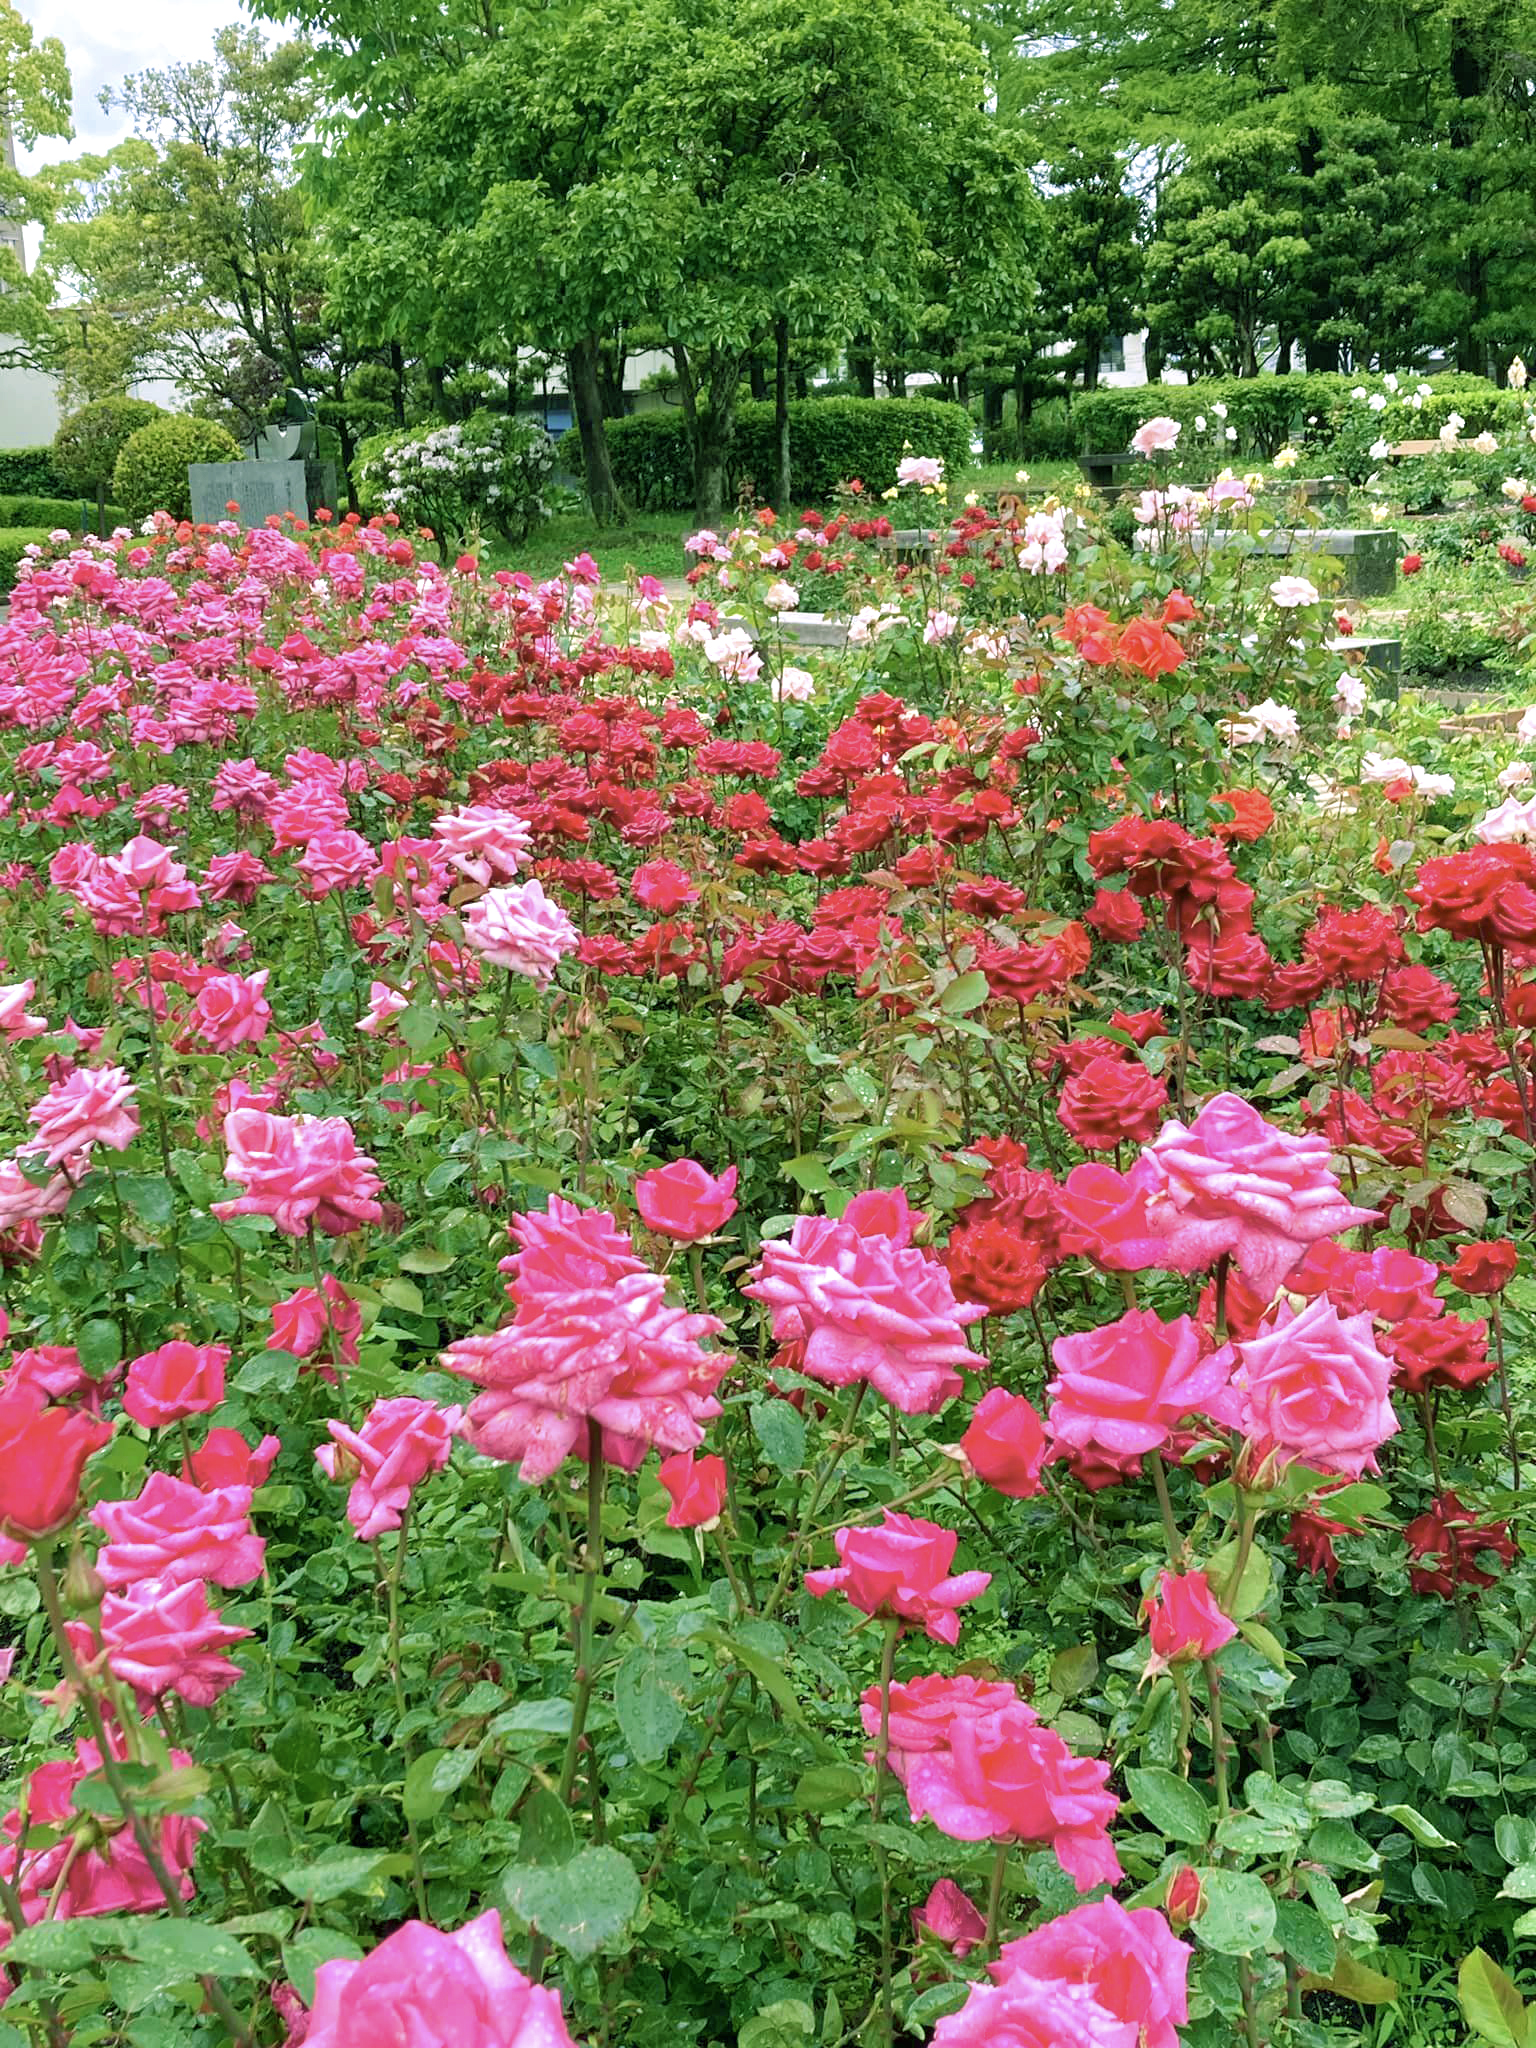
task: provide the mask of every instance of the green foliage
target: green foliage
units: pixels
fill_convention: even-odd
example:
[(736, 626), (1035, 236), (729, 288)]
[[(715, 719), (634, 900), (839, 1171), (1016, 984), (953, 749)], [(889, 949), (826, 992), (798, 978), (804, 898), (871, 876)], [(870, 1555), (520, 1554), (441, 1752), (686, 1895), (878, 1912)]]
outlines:
[(57, 429), (52, 446), (53, 466), (68, 488), (87, 498), (111, 488), (117, 459), (125, 443), (135, 431), (164, 416), (162, 408), (152, 402), (125, 396), (100, 399), (67, 416)]
[(41, 529), (17, 529), (0, 527), (0, 595), (7, 594), (15, 583), (23, 549), (32, 544), (40, 544), (46, 541), (46, 532)]
[(485, 524), (493, 525), (508, 542), (521, 540), (548, 515), (547, 483), (554, 465), (554, 447), (547, 434), (531, 421), (479, 411), (465, 421), (373, 437), (358, 451), (357, 482), (364, 509), (395, 511), (408, 526), (425, 526), (441, 537), (461, 538)]
[(52, 445), (36, 447), (0, 450), (0, 492), (18, 495), (60, 496), (70, 488), (56, 467)]
[[(76, 533), (82, 531), (82, 510), (85, 515), (85, 525), (95, 531), (97, 508), (94, 498), (21, 496), (0, 494), (0, 527), (64, 528)], [(129, 516), (124, 507), (108, 501), (105, 507), (106, 531), (127, 522)]]
[[(796, 502), (813, 503), (856, 477), (874, 494), (894, 483), (896, 465), (904, 452), (941, 455), (951, 476), (969, 467), (974, 424), (966, 410), (952, 404), (913, 400), (840, 398), (791, 401), (789, 412)], [(694, 499), (692, 455), (684, 422), (676, 413), (648, 413), (609, 423), (608, 438), (616, 477), (624, 494), (634, 505), (655, 509), (684, 507)], [(759, 496), (766, 494), (775, 472), (774, 411), (770, 403), (748, 402), (739, 406), (727, 480), (732, 492), (750, 482)]]
[(113, 471), (113, 489), (132, 517), (139, 520), (158, 510), (179, 518), (190, 517), (190, 486), (187, 472), (189, 464), (237, 461), (241, 451), (233, 436), (213, 422), (174, 414), (137, 429), (124, 441)]

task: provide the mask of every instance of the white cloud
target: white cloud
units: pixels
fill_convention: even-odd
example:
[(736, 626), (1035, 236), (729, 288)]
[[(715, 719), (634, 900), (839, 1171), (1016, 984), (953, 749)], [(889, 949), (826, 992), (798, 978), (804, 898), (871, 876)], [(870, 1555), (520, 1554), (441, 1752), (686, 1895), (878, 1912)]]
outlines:
[(38, 36), (56, 36), (63, 42), (72, 75), (74, 141), (43, 137), (34, 150), (20, 152), (20, 167), (25, 171), (84, 152), (102, 151), (126, 136), (129, 127), (119, 112), (104, 113), (98, 102), (103, 88), (116, 88), (125, 74), (209, 57), (215, 31), (240, 17), (239, 0), (154, 0), (151, 6), (123, 0), (17, 0), (19, 10)]

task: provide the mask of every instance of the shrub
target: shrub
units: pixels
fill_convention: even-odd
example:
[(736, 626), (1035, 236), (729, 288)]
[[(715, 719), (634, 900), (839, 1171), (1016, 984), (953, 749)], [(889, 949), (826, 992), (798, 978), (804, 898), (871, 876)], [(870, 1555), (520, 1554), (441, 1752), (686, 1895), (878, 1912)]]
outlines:
[(366, 510), (396, 511), (407, 525), (429, 527), (439, 538), (461, 539), (472, 529), (489, 522), (509, 541), (521, 540), (550, 510), (546, 490), (555, 463), (554, 444), (542, 428), (527, 420), (480, 411), (464, 421), (372, 437), (359, 449), (355, 479)]
[[(1251, 379), (1212, 378), (1189, 385), (1144, 386), (1087, 393), (1074, 403), (1075, 450), (1084, 452), (1124, 449), (1139, 424), (1158, 413), (1179, 420), (1188, 436), (1202, 417), (1215, 462), (1266, 459), (1287, 443), (1337, 455), (1350, 474), (1364, 474), (1369, 465), (1366, 452), (1376, 441), (1433, 438), (1453, 411), (1462, 414), (1469, 436), (1487, 428), (1506, 431), (1520, 419), (1521, 400), (1484, 380), (1452, 372), (1423, 381), (1406, 374), (1401, 381), (1402, 395), (1375, 412), (1354, 392), (1382, 388), (1380, 379), (1366, 374), (1320, 373)], [(1409, 400), (1420, 382), (1429, 382), (1431, 391), (1416, 408)]]
[[(791, 401), (789, 408), (793, 486), (797, 505), (831, 497), (839, 485), (858, 477), (874, 492), (891, 484), (904, 451), (942, 456), (951, 476), (970, 467), (974, 424), (965, 409), (943, 400), (825, 398)], [(607, 437), (616, 480), (624, 497), (639, 510), (687, 509), (694, 499), (692, 454), (681, 414), (649, 413), (607, 423)], [(750, 480), (761, 493), (778, 471), (773, 404), (749, 401), (738, 408), (727, 479), (730, 491)]]
[(70, 487), (56, 469), (51, 444), (42, 446), (0, 450), (0, 492), (16, 494), (41, 493), (49, 496), (67, 491)]
[[(0, 529), (29, 528), (65, 528), (76, 534), (82, 531), (82, 510), (88, 515), (85, 524), (94, 528), (96, 506), (82, 497), (22, 496), (0, 495)], [(123, 506), (108, 501), (104, 509), (106, 530), (127, 523), (129, 515)]]
[(23, 549), (29, 545), (46, 541), (47, 533), (41, 530), (0, 527), (0, 596), (8, 595), (17, 580), (18, 570)]
[(176, 518), (191, 517), (188, 464), (239, 460), (240, 450), (232, 435), (214, 423), (179, 414), (153, 421), (131, 433), (118, 454), (113, 477), (114, 491), (134, 519), (141, 519), (156, 511), (164, 511)]
[(64, 418), (52, 442), (53, 466), (68, 488), (83, 497), (100, 498), (112, 485), (115, 466), (124, 444), (137, 430), (164, 416), (161, 408), (149, 401), (123, 396), (97, 400)]

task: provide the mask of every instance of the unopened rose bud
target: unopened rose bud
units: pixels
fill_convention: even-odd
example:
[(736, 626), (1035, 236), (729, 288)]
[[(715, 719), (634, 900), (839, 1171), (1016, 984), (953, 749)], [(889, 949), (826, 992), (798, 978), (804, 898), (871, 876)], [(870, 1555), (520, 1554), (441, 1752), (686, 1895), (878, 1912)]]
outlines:
[(1191, 1866), (1183, 1865), (1175, 1872), (1169, 1885), (1165, 1901), (1165, 1909), (1170, 1925), (1177, 1931), (1182, 1931), (1198, 1918), (1205, 1905), (1204, 1893), (1198, 1873)]
[(62, 1599), (66, 1613), (91, 1613), (99, 1609), (107, 1587), (82, 1548), (76, 1546), (72, 1551), (62, 1582)]

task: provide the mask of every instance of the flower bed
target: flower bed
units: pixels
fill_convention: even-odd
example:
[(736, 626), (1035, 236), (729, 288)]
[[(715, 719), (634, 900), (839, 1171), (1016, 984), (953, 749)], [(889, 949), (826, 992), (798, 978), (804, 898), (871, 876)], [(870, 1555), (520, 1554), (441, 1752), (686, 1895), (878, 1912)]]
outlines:
[[(391, 520), (255, 533), (178, 526), (30, 552), (1, 635), (4, 1145), (0, 1205), (8, 1357), (0, 1390), (7, 2027), (41, 2042), (737, 2043), (762, 2048), (932, 2035), (945, 2048), (1158, 2048), (1359, 2039), (1360, 2012), (1411, 1994), (1421, 1956), (1461, 1966), (1468, 2024), (1513, 2011), (1536, 1874), (1528, 1515), (1536, 896), (1530, 730), (1446, 739), (1409, 709), (1396, 727), (1326, 641), (1351, 622), (1296, 563), (1210, 551), (1204, 535), (1253, 511), (1242, 482), (1143, 500), (1144, 554), (1054, 502), (946, 506), (939, 466), (914, 456), (893, 500), (694, 538), (687, 612), (649, 577), (610, 586), (586, 555), (551, 582), (431, 562)], [(826, 594), (852, 616), (849, 646), (825, 657), (783, 644), (774, 618)], [(880, 546), (882, 520), (941, 534), (905, 562)]]

